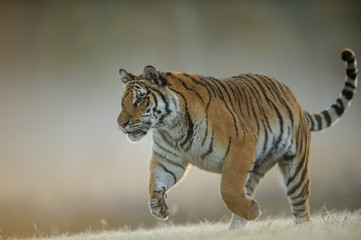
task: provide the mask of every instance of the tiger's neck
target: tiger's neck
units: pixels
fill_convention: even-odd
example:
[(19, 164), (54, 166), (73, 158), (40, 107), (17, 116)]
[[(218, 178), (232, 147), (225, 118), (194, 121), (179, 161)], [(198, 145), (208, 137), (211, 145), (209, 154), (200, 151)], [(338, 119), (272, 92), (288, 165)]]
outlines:
[(189, 128), (193, 129), (193, 123), (190, 117), (187, 106), (184, 100), (177, 96), (181, 93), (172, 91), (167, 97), (167, 104), (165, 104), (166, 108), (165, 114), (161, 118), (161, 124), (157, 125), (154, 129), (153, 134), (156, 136), (168, 136), (174, 139), (179, 139), (183, 137), (187, 132)]

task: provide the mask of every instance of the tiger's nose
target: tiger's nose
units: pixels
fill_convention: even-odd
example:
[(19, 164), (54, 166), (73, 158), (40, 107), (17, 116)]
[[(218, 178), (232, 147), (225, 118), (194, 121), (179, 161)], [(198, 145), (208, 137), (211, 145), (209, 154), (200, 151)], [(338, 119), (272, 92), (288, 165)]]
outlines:
[(129, 122), (130, 121), (118, 121), (118, 123), (121, 127), (125, 128), (126, 126)]

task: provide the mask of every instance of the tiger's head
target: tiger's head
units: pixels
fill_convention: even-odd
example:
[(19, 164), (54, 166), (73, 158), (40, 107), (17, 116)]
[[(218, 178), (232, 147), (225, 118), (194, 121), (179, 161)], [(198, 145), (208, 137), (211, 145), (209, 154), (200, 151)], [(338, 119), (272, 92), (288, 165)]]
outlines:
[(167, 79), (152, 66), (146, 66), (143, 71), (143, 75), (136, 76), (123, 69), (119, 70), (120, 77), (123, 83), (125, 83), (125, 91), (124, 91), (121, 104), (122, 108), (121, 112), (117, 120), (119, 127), (123, 133), (127, 134), (129, 139), (132, 141), (138, 141), (142, 139), (150, 129), (160, 127), (171, 120), (177, 107), (177, 102), (174, 98), (174, 95), (169, 91)]

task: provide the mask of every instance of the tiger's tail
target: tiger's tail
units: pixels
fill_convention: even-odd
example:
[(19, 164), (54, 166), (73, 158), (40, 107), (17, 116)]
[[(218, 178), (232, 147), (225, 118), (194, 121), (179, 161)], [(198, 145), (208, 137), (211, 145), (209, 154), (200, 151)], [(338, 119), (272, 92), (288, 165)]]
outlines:
[(357, 64), (354, 52), (350, 49), (343, 49), (341, 56), (342, 60), (345, 61), (346, 68), (346, 72), (345, 85), (342, 91), (338, 97), (335, 103), (325, 110), (319, 113), (311, 113), (304, 111), (304, 114), (307, 120), (309, 127), (310, 131), (320, 131), (329, 127), (337, 122), (341, 117), (345, 111), (350, 105), (353, 97), (355, 93), (357, 84)]

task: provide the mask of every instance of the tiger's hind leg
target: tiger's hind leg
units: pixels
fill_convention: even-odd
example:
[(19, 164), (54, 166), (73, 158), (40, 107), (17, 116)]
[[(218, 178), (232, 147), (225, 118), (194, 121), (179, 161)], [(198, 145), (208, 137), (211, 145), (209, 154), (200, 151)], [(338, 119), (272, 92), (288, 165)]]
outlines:
[[(263, 177), (276, 163), (275, 161), (264, 161), (262, 164), (258, 163), (254, 163), (251, 170), (250, 170), (246, 181), (245, 188), (245, 193), (248, 198), (253, 198), (254, 192), (259, 182)], [(244, 219), (237, 215), (233, 213), (232, 214), (231, 223), (229, 228), (232, 229), (238, 229), (246, 226), (248, 221)]]
[(259, 164), (261, 163), (254, 163), (252, 168), (249, 172), (245, 187), (246, 193), (250, 198), (253, 198), (254, 192), (259, 182), (264, 176), (264, 175), (278, 162), (274, 161), (267, 160), (263, 162), (265, 163)]
[(299, 134), (298, 138), (296, 137), (296, 142), (295, 153), (291, 153), (286, 155), (281, 159), (279, 161), (279, 166), (284, 179), (287, 197), (289, 202), (291, 206), (291, 211), (293, 216), (296, 223), (303, 223), (310, 222), (310, 210), (309, 203), (310, 191), (309, 168), (309, 158), (310, 136), (309, 131), (304, 134)]

